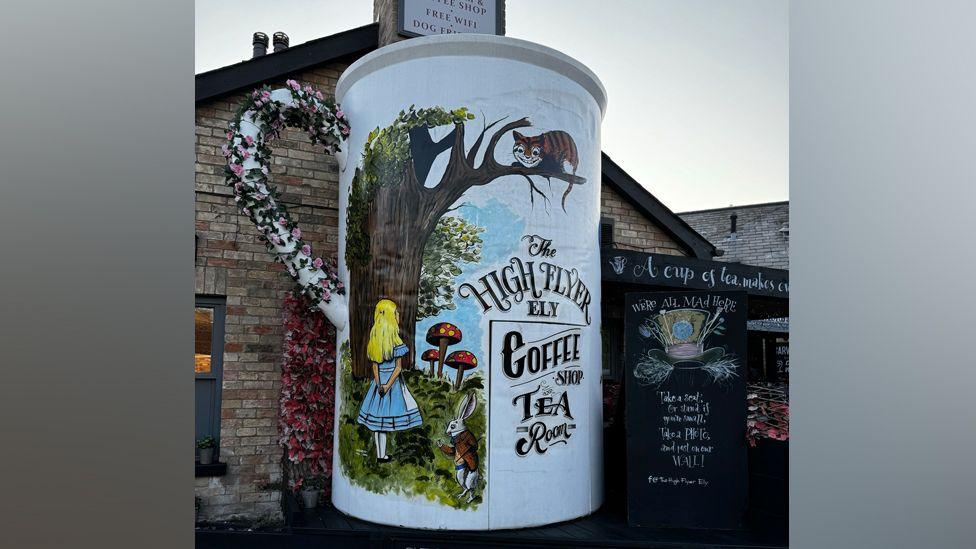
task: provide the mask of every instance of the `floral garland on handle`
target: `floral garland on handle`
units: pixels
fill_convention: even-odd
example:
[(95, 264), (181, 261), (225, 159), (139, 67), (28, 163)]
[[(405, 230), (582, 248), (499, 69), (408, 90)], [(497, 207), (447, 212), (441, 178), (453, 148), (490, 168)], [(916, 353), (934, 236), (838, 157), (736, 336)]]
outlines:
[(228, 163), (225, 169), (226, 181), (234, 189), (235, 199), (243, 214), (250, 218), (261, 233), (270, 253), (286, 266), (314, 307), (321, 309), (331, 323), (341, 330), (347, 322), (347, 305), (344, 288), (333, 265), (327, 265), (321, 257), (313, 256), (310, 245), (303, 242), (301, 230), (281, 202), (279, 192), (269, 181), (269, 169), (272, 151), (268, 145), (287, 126), (306, 129), (313, 144), (321, 144), (327, 153), (335, 154), (349, 133), (349, 124), (339, 106), (309, 85), (303, 86), (294, 80), (288, 80), (285, 88), (272, 90), (266, 86), (253, 92), (239, 107), (226, 135), (228, 142), (221, 149)]

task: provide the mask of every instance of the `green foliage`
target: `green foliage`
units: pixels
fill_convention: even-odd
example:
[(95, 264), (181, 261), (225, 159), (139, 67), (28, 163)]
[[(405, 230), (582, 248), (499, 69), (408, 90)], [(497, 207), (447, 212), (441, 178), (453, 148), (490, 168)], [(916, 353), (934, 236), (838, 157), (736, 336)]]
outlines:
[(340, 346), (339, 351), (339, 366), (343, 371), (351, 369), (351, 362), (352, 360), (350, 347), (349, 340), (344, 340)]
[(369, 240), (366, 224), (376, 188), (380, 186), (394, 186), (402, 184), (407, 164), (411, 159), (409, 144), (409, 130), (422, 126), (430, 128), (453, 124), (461, 124), (476, 117), (464, 107), (452, 110), (436, 107), (417, 109), (412, 105), (406, 110), (401, 112), (390, 126), (382, 129), (376, 128), (370, 132), (365, 145), (360, 166), (356, 171), (351, 185), (349, 205), (347, 209), (347, 230), (346, 261), (351, 265), (364, 265), (370, 261)]
[[(372, 432), (356, 422), (358, 411), (369, 385), (369, 380), (357, 380), (352, 377), (349, 363), (342, 358), (342, 402), (339, 426), (339, 443), (340, 465), (345, 476), (354, 484), (376, 493), (394, 493), (410, 496), (421, 496), (448, 506), (460, 509), (472, 509), (481, 503), (485, 477), (487, 473), (486, 420), (482, 373), (476, 373), (468, 377), (462, 385), (462, 391), (453, 391), (448, 380), (429, 377), (419, 370), (402, 371), (403, 380), (416, 400), (423, 418), (423, 424), (413, 429), (389, 434), (387, 451), (393, 460), (384, 464), (376, 461)], [(477, 395), (478, 407), (465, 424), (478, 440), (479, 472), (481, 476), (474, 500), (470, 503), (456, 496), (462, 491), (456, 480), (453, 459), (438, 448), (439, 444), (449, 444), (450, 438), (446, 431), (447, 425), (455, 417), (462, 395), (471, 390)], [(342, 349), (349, 349), (346, 343)]]
[(459, 263), (480, 263), (483, 242), (480, 235), (486, 229), (471, 223), (460, 217), (446, 216), (441, 218), (425, 245), (422, 257), (422, 266), (418, 296), (417, 320), (437, 315), (441, 310), (454, 310), (456, 306), (453, 301), (455, 290), (455, 277), (462, 273)]
[(215, 440), (210, 436), (206, 436), (196, 441), (196, 448), (201, 449), (206, 449), (215, 448), (216, 444)]
[(365, 179), (362, 175), (361, 169), (357, 168), (351, 183), (349, 201), (347, 208), (346, 252), (345, 250), (346, 261), (350, 265), (366, 265), (370, 259), (370, 242), (367, 227), (367, 222), (373, 194), (370, 189), (366, 186)]

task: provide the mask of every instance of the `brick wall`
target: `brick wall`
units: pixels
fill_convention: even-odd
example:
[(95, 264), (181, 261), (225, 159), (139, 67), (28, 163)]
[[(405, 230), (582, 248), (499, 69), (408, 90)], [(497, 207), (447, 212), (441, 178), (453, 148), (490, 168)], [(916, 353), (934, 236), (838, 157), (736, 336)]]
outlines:
[(614, 219), (614, 247), (621, 249), (633, 250), (674, 255), (687, 255), (681, 248), (669, 235), (643, 215), (629, 202), (612, 188), (603, 183), (601, 191), (601, 212), (603, 216)]
[[(195, 206), (198, 243), (196, 258), (196, 294), (227, 296), (221, 408), (220, 460), (228, 464), (225, 477), (196, 478), (196, 495), (202, 499), (202, 520), (280, 518), (280, 487), (265, 488), (282, 480), (282, 452), (277, 443), (277, 422), (283, 335), (282, 330), (283, 300), (292, 283), (283, 266), (272, 261), (251, 222), (237, 211), (231, 189), (225, 185), (220, 147), (225, 140), (226, 127), (244, 93), (198, 106), (196, 112)], [(338, 168), (334, 159), (313, 148), (303, 132), (289, 131), (272, 145), (275, 152), (270, 180), (283, 192), (282, 199), (303, 229), (303, 236), (322, 257), (334, 257), (337, 252), (338, 196)], [(331, 95), (345, 65), (331, 65), (295, 77)], [(274, 87), (284, 86), (284, 80), (270, 84)]]

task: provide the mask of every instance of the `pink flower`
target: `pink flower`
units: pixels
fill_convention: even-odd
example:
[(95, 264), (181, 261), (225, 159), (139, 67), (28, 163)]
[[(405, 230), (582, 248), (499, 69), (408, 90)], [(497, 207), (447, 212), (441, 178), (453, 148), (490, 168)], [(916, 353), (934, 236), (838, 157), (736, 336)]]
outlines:
[(296, 227), (291, 232), (292, 237), (296, 239), (300, 239), (301, 237), (301, 231), (300, 229)]
[(271, 234), (270, 238), (269, 236), (270, 241), (274, 243), (275, 244), (281, 244), (281, 238), (276, 234)]
[(336, 116), (336, 117), (340, 118), (344, 117), (344, 112), (340, 109), (338, 109), (335, 114)]
[(248, 146), (249, 147), (253, 146), (254, 140), (252, 136), (246, 136), (245, 139), (245, 141)]
[(233, 133), (229, 131), (228, 131), (226, 135), (227, 139), (229, 140), (233, 138)]
[(322, 259), (320, 258), (315, 258), (313, 261), (313, 267), (317, 269), (321, 269), (324, 263)]
[(287, 220), (282, 216), (280, 217), (279, 217), (277, 221), (279, 225), (284, 226), (282, 227), (286, 226), (287, 222)]
[(229, 147), (225, 143), (221, 148), (222, 153), (225, 158), (230, 156), (231, 154)]
[[(322, 295), (323, 300), (327, 301), (331, 299), (331, 294), (330, 292), (327, 288), (323, 290)], [(323, 285), (324, 288), (327, 284), (327, 281), (324, 279), (322, 279)]]
[(349, 128), (347, 127), (342, 127), (341, 130), (342, 135), (347, 136), (349, 133)]
[(311, 254), (311, 250), (310, 245), (306, 244), (301, 247), (301, 252), (305, 255), (310, 256)]
[(264, 175), (268, 175), (268, 170), (267, 166), (263, 166), (262, 165), (261, 170)]
[(290, 79), (286, 81), (286, 85), (290, 88), (297, 91), (301, 88), (300, 84), (296, 81), (292, 79)]
[(262, 91), (261, 95), (263, 100), (266, 102), (270, 99), (271, 95), (271, 93), (270, 92), (265, 90), (266, 91)]
[(321, 91), (316, 90), (315, 94), (317, 98), (317, 99), (322, 100), (324, 99), (322, 94)]
[(241, 176), (244, 170), (243, 166), (239, 164), (233, 163), (230, 166), (231, 171), (237, 175), (237, 176)]
[(237, 183), (236, 183), (234, 187), (236, 192), (240, 194), (243, 190), (243, 184), (239, 182)]

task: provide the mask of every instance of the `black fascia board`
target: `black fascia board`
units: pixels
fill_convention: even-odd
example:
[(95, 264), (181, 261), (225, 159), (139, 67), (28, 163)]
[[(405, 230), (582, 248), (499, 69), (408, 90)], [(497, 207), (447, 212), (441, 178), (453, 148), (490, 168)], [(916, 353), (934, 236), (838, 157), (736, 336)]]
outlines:
[(642, 213), (660, 226), (663, 230), (696, 258), (701, 259), (710, 259), (716, 255), (716, 247), (706, 239), (686, 222), (657, 199), (614, 162), (606, 153), (602, 153), (602, 171), (604, 180), (627, 199)]
[(305, 71), (317, 66), (351, 57), (358, 57), (378, 47), (378, 24), (374, 23), (300, 44), (279, 52), (269, 53), (263, 56), (198, 74), (195, 78), (195, 103), (198, 104), (245, 89), (254, 87), (262, 83)]

